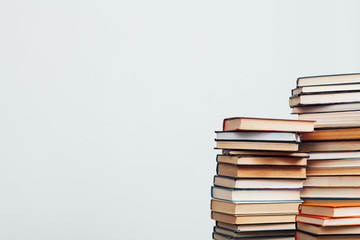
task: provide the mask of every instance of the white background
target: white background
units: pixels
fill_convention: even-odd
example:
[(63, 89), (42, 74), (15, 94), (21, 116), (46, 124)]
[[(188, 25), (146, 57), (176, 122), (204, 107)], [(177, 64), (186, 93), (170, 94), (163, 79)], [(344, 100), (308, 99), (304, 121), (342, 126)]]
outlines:
[(0, 3), (0, 239), (53, 240), (142, 239), (193, 239), (202, 240), (211, 239), (212, 225), (209, 208), (210, 188), (215, 170), (214, 130), (221, 130), (222, 118), (236, 116), (291, 118), (288, 98), (298, 76), (360, 72), (360, 1), (239, 1), (197, 1), (99, 1), (90, 0), (36, 1), (4, 1)]

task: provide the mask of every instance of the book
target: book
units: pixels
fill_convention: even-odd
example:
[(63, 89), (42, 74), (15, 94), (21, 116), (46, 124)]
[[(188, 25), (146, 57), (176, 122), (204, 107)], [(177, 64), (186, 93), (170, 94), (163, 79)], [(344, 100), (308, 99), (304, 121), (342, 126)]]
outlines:
[(307, 168), (307, 176), (329, 176), (348, 175), (360, 175), (360, 167), (341, 167), (343, 168), (337, 167), (328, 167), (324, 168)]
[(301, 204), (299, 210), (301, 214), (311, 215), (315, 215), (331, 217), (343, 217), (356, 216), (360, 216), (360, 204), (358, 203), (325, 203), (321, 204)]
[(292, 96), (302, 95), (307, 94), (328, 93), (341, 92), (360, 91), (360, 84), (358, 83), (355, 83), (351, 84), (331, 85), (318, 85), (310, 86), (298, 87), (292, 90)]
[(305, 180), (303, 184), (304, 186), (323, 187), (360, 187), (360, 176), (308, 176), (306, 180)]
[(214, 220), (226, 223), (235, 224), (256, 224), (275, 223), (291, 223), (295, 222), (295, 216), (294, 214), (276, 215), (237, 215), (222, 213), (212, 211), (211, 214), (211, 218)]
[(315, 120), (315, 128), (320, 128), (341, 127), (357, 127), (359, 126), (360, 116), (360, 111), (349, 111), (345, 112), (340, 112), (320, 113), (316, 113), (302, 114), (297, 117), (300, 119), (305, 119), (303, 120), (310, 119)]
[(298, 133), (286, 132), (274, 132), (248, 131), (216, 131), (216, 139), (221, 140), (235, 140), (256, 141), (264, 141), (295, 142), (300, 142), (300, 136)]
[(283, 236), (295, 236), (295, 231), (293, 230), (280, 230), (282, 231), (276, 230), (266, 231), (262, 231), (240, 232), (234, 231), (227, 229), (226, 229), (219, 227), (214, 227), (214, 231), (215, 233), (219, 233), (230, 237), (236, 238), (240, 238), (253, 237), (253, 238), (258, 237), (267, 237), (278, 236), (276, 237)]
[(360, 216), (342, 217), (328, 217), (324, 216), (312, 215), (298, 214), (296, 217), (296, 221), (299, 222), (317, 225), (324, 226), (337, 226), (356, 225), (360, 225)]
[(337, 151), (355, 151), (360, 150), (360, 140), (343, 140), (337, 141), (333, 140), (335, 141), (305, 141), (301, 143), (300, 150), (303, 151), (316, 152)]
[(346, 128), (336, 128), (322, 129), (318, 129), (315, 131), (311, 133), (303, 133), (301, 136), (301, 140), (304, 141), (309, 141), (330, 140), (342, 140), (359, 139), (360, 137), (360, 127), (350, 127)]
[(360, 234), (360, 225), (340, 226), (322, 226), (305, 223), (298, 222), (297, 225), (297, 229), (302, 231), (316, 235), (343, 235), (356, 234)]
[(296, 107), (295, 105), (292, 109), (291, 107), (292, 114), (296, 114), (313, 113), (318, 113), (335, 112), (354, 111), (359, 110), (360, 108), (360, 103), (334, 103), (336, 104), (332, 104), (312, 105), (302, 106)]
[(303, 188), (303, 180), (301, 179), (263, 179), (259, 178), (253, 179), (248, 179), (244, 178), (238, 179), (233, 177), (215, 176), (214, 177), (214, 185), (217, 186), (229, 188), (239, 189), (243, 188), (248, 189), (278, 189), (280, 188), (285, 189), (290, 188), (288, 189)]
[(309, 157), (309, 153), (308, 152), (290, 151), (273, 151), (255, 150), (222, 150), (222, 153), (225, 155), (253, 155), (257, 156), (261, 155), (277, 157), (300, 157), (307, 158)]
[(297, 80), (297, 87), (311, 86), (318, 85), (329, 85), (346, 84), (359, 83), (360, 81), (360, 74), (356, 73), (353, 73), (349, 74), (341, 74), (327, 75), (317, 76), (303, 77), (299, 77)]
[(320, 235), (312, 235), (312, 234), (301, 231), (297, 231), (296, 234), (296, 240), (360, 240), (360, 235)]
[(217, 162), (224, 163), (226, 163), (238, 165), (272, 165), (287, 166), (285, 165), (292, 166), (306, 166), (307, 164), (307, 158), (301, 157), (294, 157), (263, 155), (223, 155), (219, 154), (218, 156), (217, 154)]
[(334, 168), (336, 167), (340, 168), (349, 167), (360, 167), (360, 159), (344, 159), (336, 160), (330, 159), (332, 160), (314, 160), (308, 161), (308, 167), (313, 168), (325, 168), (330, 167)]
[(222, 163), (218, 163), (217, 168), (217, 174), (219, 175), (240, 178), (285, 178), (306, 179), (306, 168), (304, 167), (282, 166), (278, 166), (275, 168), (271, 166), (239, 166), (230, 164)]
[(214, 231), (213, 235), (213, 239), (218, 240), (226, 240), (233, 239), (250, 240), (294, 240), (294, 236), (293, 235), (289, 236), (282, 236), (264, 237), (242, 237), (236, 238), (228, 236), (219, 233), (215, 233)]
[(307, 95), (299, 95), (294, 97), (290, 97), (290, 107), (300, 106), (313, 105), (325, 104), (342, 103), (350, 103), (359, 102), (360, 100), (360, 92), (341, 92), (339, 93), (323, 93)]
[(256, 203), (252, 202), (248, 203), (242, 203), (225, 201), (213, 199), (211, 201), (211, 210), (216, 212), (220, 212), (224, 213), (237, 215), (241, 214), (243, 215), (276, 214), (297, 214), (299, 205), (302, 201), (286, 202), (272, 202)]
[(325, 199), (323, 198), (302, 198), (303, 202), (307, 204), (310, 203), (360, 203), (360, 198), (358, 199), (352, 199), (334, 198)]
[(277, 223), (257, 224), (238, 224), (240, 225), (233, 224), (217, 221), (216, 226), (235, 231), (239, 232), (246, 231), (244, 232), (253, 231), (257, 231), (276, 230), (295, 230), (296, 228), (295, 223), (293, 222), (281, 223)]
[(233, 141), (227, 140), (227, 141), (215, 139), (216, 143), (216, 149), (233, 149), (254, 150), (264, 150), (285, 151), (297, 151), (298, 149), (298, 143), (294, 142), (275, 142), (245, 141)]
[(360, 159), (360, 151), (350, 151), (342, 152), (344, 151), (341, 151), (337, 152), (313, 152), (309, 153), (309, 159), (307, 160), (318, 160), (343, 159)]
[(300, 189), (232, 189), (214, 186), (213, 185), (211, 193), (212, 198), (236, 202), (258, 202), (279, 201), (300, 201)]
[(224, 119), (223, 126), (223, 131), (235, 131), (239, 130), (252, 131), (275, 131), (296, 132), (312, 132), (314, 129), (314, 121), (307, 121), (288, 119), (282, 119), (260, 118), (237, 117)]
[(333, 198), (354, 199), (359, 199), (360, 197), (360, 188), (352, 187), (340, 187), (342, 188), (336, 187), (304, 187), (302, 191), (301, 192), (301, 198)]

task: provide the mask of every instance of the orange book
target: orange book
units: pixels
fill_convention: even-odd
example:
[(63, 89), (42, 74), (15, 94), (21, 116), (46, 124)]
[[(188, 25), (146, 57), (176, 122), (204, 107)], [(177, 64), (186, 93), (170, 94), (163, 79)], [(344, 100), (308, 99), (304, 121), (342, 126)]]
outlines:
[(299, 207), (299, 213), (305, 215), (314, 215), (326, 217), (347, 217), (360, 216), (360, 203), (321, 203), (317, 204), (301, 204)]

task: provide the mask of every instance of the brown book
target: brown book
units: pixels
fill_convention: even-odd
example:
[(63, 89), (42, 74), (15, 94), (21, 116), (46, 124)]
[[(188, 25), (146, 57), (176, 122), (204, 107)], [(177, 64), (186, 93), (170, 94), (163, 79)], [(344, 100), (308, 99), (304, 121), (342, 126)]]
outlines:
[(286, 230), (278, 231), (274, 230), (270, 231), (260, 231), (242, 232), (238, 232), (227, 229), (222, 228), (218, 227), (214, 227), (214, 232), (217, 233), (223, 234), (229, 236), (233, 238), (242, 238), (240, 239), (251, 237), (249, 238), (264, 237), (268, 237), (277, 236), (275, 237), (284, 236), (291, 236), (291, 235), (295, 236), (295, 231), (293, 230)]
[(357, 127), (359, 126), (360, 116), (360, 111), (348, 111), (344, 112), (338, 112), (322, 113), (318, 113), (300, 114), (297, 119), (308, 120), (315, 120), (315, 128), (319, 128), (340, 127)]
[(360, 103), (341, 103), (339, 104), (329, 104), (317, 105), (313, 105), (294, 107), (292, 109), (292, 114), (314, 113), (336, 112), (349, 111), (355, 111), (360, 109)]
[(330, 167), (334, 168), (336, 167), (340, 168), (349, 167), (360, 167), (360, 159), (344, 159), (336, 160), (330, 159), (332, 160), (314, 160), (308, 161), (308, 167), (313, 168), (325, 168)]
[(233, 149), (254, 150), (264, 150), (285, 151), (297, 151), (298, 149), (298, 143), (294, 142), (271, 142), (249, 141), (226, 141), (216, 140), (216, 148), (219, 149)]
[(321, 235), (313, 235), (309, 233), (306, 233), (302, 231), (297, 231), (296, 236), (296, 240), (360, 240), (360, 235)]
[(250, 224), (271, 223), (280, 223), (291, 222), (295, 222), (295, 214), (275, 215), (237, 215), (221, 213), (212, 211), (211, 214), (212, 219), (214, 220), (232, 224)]
[(301, 222), (297, 223), (297, 229), (302, 231), (316, 235), (343, 235), (356, 234), (360, 234), (360, 225), (346, 226), (321, 226), (305, 223), (299, 223)]
[(295, 224), (294, 222), (282, 223), (277, 223), (257, 224), (233, 224), (217, 221), (216, 226), (228, 229), (239, 232), (244, 231), (246, 232), (251, 231), (255, 231), (274, 230), (295, 230), (296, 228)]
[(329, 85), (348, 84), (359, 83), (360, 81), (360, 74), (358, 73), (352, 73), (350, 74), (345, 74), (325, 75), (319, 76), (301, 77), (297, 79), (297, 87), (309, 86), (324, 85)]
[(350, 188), (322, 188), (304, 187), (304, 188), (301, 192), (301, 198), (334, 198), (355, 199), (359, 199), (360, 197), (360, 189), (358, 188)]
[(278, 165), (283, 166), (287, 165), (292, 166), (296, 165), (299, 166), (303, 166), (307, 165), (307, 158), (297, 157), (292, 157), (282, 156), (284, 157), (276, 156), (270, 156), (262, 155), (264, 156), (258, 155), (217, 155), (217, 161), (222, 163), (226, 163), (238, 165)]
[[(241, 237), (242, 240), (294, 240), (294, 236), (275, 236), (271, 237), (271, 236), (269, 237), (249, 237), (243, 238)], [(232, 238), (228, 236), (224, 235), (214, 232), (213, 235), (213, 239), (216, 240), (224, 240), (235, 239), (239, 239), (237, 238)]]
[(311, 140), (345, 140), (356, 139), (360, 139), (360, 127), (354, 127), (350, 128), (345, 128), (325, 129), (319, 129), (314, 132), (310, 133), (303, 133), (301, 136), (302, 141)]
[(290, 119), (282, 119), (260, 118), (236, 117), (234, 118), (230, 118), (224, 119), (223, 126), (223, 131), (232, 131), (236, 130), (253, 131), (275, 131), (296, 132), (312, 132), (314, 129), (314, 121), (306, 121)]
[(219, 176), (214, 176), (214, 185), (217, 186), (235, 189), (294, 189), (303, 188), (303, 179), (277, 179), (269, 178), (265, 179), (257, 178), (259, 179), (247, 178), (239, 178)]
[(328, 85), (310, 86), (298, 87), (292, 90), (292, 96), (302, 95), (309, 94), (329, 93), (340, 92), (360, 91), (360, 84), (343, 84), (339, 85)]
[(360, 176), (307, 176), (307, 178), (304, 182), (304, 186), (311, 187), (360, 187)]
[(240, 215), (239, 214), (245, 215), (246, 214), (251, 215), (258, 214), (256, 215), (263, 214), (261, 215), (268, 214), (298, 214), (298, 208), (300, 203), (299, 201), (295, 202), (282, 202), (248, 203), (243, 203), (224, 201), (213, 199), (211, 201), (211, 211)]
[(360, 159), (360, 151), (348, 151), (346, 152), (313, 152), (309, 153), (309, 159), (307, 160), (320, 160), (341, 159)]
[(307, 176), (328, 176), (351, 175), (360, 175), (360, 167), (353, 167), (335, 168), (331, 168), (327, 167), (329, 168), (307, 168)]
[(360, 92), (343, 92), (339, 93), (321, 93), (319, 94), (301, 95), (293, 97), (290, 98), (290, 107), (298, 106), (323, 104), (344, 103), (359, 102), (360, 100)]
[[(228, 155), (258, 155), (273, 156), (277, 156), (284, 157), (282, 156), (291, 157), (300, 157), (307, 158), (309, 157), (309, 153), (308, 152), (288, 151), (270, 151), (252, 150), (222, 150), (223, 154)], [(360, 156), (360, 151), (359, 153), (359, 158)]]
[(222, 163), (218, 163), (217, 174), (220, 175), (233, 177), (246, 178), (287, 178), (306, 179), (306, 167), (279, 166), (274, 167), (272, 166), (240, 166), (229, 164)]
[(346, 141), (342, 140), (343, 141), (318, 141), (314, 142), (310, 141), (311, 142), (305, 142), (305, 141), (301, 143), (300, 148), (301, 151), (317, 152), (336, 151), (353, 151), (360, 150), (360, 140), (350, 140)]

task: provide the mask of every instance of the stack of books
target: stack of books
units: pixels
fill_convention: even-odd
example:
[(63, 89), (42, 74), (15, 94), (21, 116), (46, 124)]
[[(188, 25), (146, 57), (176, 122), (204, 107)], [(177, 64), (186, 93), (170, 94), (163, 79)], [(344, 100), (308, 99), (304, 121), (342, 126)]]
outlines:
[(340, 240), (344, 239), (351, 240), (360, 240), (360, 203), (329, 203), (327, 204), (302, 204), (299, 209), (299, 214), (296, 219), (297, 225), (297, 240)]
[(335, 75), (299, 78), (297, 81), (297, 88), (292, 90), (292, 96), (290, 99), (290, 105), (294, 114), (298, 114), (298, 119), (305, 120), (316, 120), (315, 127), (316, 132), (303, 134), (300, 149), (302, 151), (308, 151), (310, 156), (308, 160), (307, 179), (304, 184), (304, 189), (301, 194), (305, 203), (331, 203), (360, 202), (360, 74), (347, 74), (343, 75)]
[(298, 150), (300, 140), (298, 132), (312, 132), (314, 128), (314, 121), (254, 118), (230, 118), (224, 120), (223, 131), (216, 132), (216, 149), (222, 149), (222, 154), (217, 155), (217, 174), (214, 178), (214, 185), (212, 189), (212, 198), (211, 203), (212, 217), (216, 222), (213, 234), (213, 239), (220, 240), (240, 238), (244, 240), (294, 240), (295, 232), (295, 217), (298, 211), (298, 207), (301, 202), (300, 192), (303, 187), (303, 181), (306, 177), (306, 169), (308, 154)]

